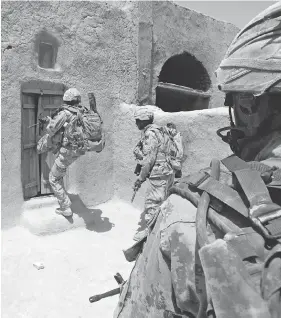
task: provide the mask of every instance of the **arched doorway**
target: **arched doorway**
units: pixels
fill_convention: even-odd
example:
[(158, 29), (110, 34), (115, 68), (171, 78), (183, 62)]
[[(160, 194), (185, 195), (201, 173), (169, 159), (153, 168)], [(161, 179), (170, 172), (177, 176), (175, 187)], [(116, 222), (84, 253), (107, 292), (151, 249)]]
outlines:
[(156, 105), (165, 111), (170, 112), (188, 111), (192, 110), (208, 108), (209, 100), (210, 96), (207, 92), (212, 84), (208, 73), (200, 61), (199, 61), (192, 55), (187, 52), (183, 52), (182, 54), (174, 55), (165, 62), (158, 77), (159, 79), (159, 83), (156, 89)]

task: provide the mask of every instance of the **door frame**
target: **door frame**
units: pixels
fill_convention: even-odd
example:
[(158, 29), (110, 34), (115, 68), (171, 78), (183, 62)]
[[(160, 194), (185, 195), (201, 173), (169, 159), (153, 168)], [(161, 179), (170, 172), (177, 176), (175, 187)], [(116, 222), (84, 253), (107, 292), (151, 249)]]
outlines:
[[(23, 197), (24, 195), (23, 161), (25, 159), (23, 158), (24, 142), (23, 138), (24, 134), (23, 110), (23, 94), (35, 94), (39, 97), (43, 95), (63, 95), (67, 88), (64, 84), (60, 83), (51, 82), (38, 80), (32, 80), (22, 83), (20, 93), (21, 115), (21, 172), (21, 181), (23, 189)], [(68, 189), (68, 182), (69, 176), (67, 171), (65, 178), (65, 188)], [(40, 188), (41, 186), (41, 178), (40, 173), (37, 177), (38, 182), (40, 182)], [(38, 166), (39, 164), (40, 156), (38, 153)], [(27, 198), (24, 197), (25, 200), (31, 199), (33, 197)], [(36, 129), (36, 134), (38, 133), (38, 129)], [(38, 190), (39, 197), (41, 194)], [(37, 112), (38, 110), (38, 103), (37, 105)]]

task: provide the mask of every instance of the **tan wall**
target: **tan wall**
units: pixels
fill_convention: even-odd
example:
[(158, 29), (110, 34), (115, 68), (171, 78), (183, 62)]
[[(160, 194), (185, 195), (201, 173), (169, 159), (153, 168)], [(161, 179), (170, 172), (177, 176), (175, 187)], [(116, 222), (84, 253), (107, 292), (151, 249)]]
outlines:
[[(190, 112), (168, 113), (162, 111), (154, 106), (157, 110), (155, 112), (155, 123), (163, 125), (171, 121), (175, 123), (178, 129), (183, 135), (185, 154), (187, 158), (183, 166), (183, 174), (186, 175), (209, 166), (212, 158), (217, 158), (222, 159), (231, 154), (231, 150), (226, 143), (222, 142), (220, 138), (216, 135), (216, 130), (229, 125), (228, 114), (227, 108), (220, 108), (194, 111)], [(114, 169), (115, 195), (121, 199), (126, 201), (130, 200), (133, 193), (132, 187), (136, 178), (134, 171), (136, 163), (132, 152), (140, 137), (140, 132), (136, 127), (133, 114), (137, 106), (133, 105), (121, 104), (116, 113), (116, 119), (114, 123)], [(136, 195), (135, 206), (143, 207), (145, 188), (145, 183)]]
[[(82, 92), (82, 101), (87, 104), (87, 93), (93, 91), (96, 96), (98, 108), (104, 121), (106, 136), (106, 147), (101, 154), (90, 153), (82, 157), (71, 166), (69, 173), (69, 191), (79, 194), (86, 205), (94, 205), (110, 199), (116, 189), (119, 196), (127, 198), (131, 192), (130, 188), (134, 176), (130, 174), (134, 165), (131, 150), (138, 136), (130, 112), (117, 106), (122, 102), (129, 103), (151, 100), (159, 73), (163, 64), (171, 56), (180, 52), (184, 49), (193, 54), (201, 61), (210, 73), (215, 69), (227, 45), (236, 31), (234, 27), (180, 7), (168, 2), (78, 2), (48, 1), (24, 2), (2, 2), (2, 161), (2, 223), (4, 227), (15, 224), (20, 213), (23, 201), (21, 178), (21, 109), (20, 92), (21, 84), (30, 80), (58, 82), (70, 87), (76, 86)], [(43, 29), (54, 36), (60, 44), (55, 69), (48, 70), (38, 67), (38, 57), (35, 46), (37, 36)], [(194, 115), (165, 114), (163, 118), (190, 116), (195, 119)], [(190, 150), (191, 167), (195, 161)], [(217, 92), (213, 92), (215, 101)]]
[(229, 23), (222, 22), (197, 12), (182, 7), (170, 2), (153, 2), (152, 12), (153, 26), (153, 52), (152, 56), (153, 66), (152, 86), (153, 104), (155, 100), (155, 89), (157, 85), (160, 72), (165, 62), (174, 55), (179, 54), (185, 51), (195, 56), (203, 65), (206, 69), (210, 77), (212, 84), (210, 91), (212, 95), (209, 105), (209, 108), (219, 107), (223, 106), (223, 94), (217, 88), (215, 72), (224, 56), (229, 45), (232, 41), (239, 30), (237, 27)]
[[(93, 2), (60, 2), (56, 1), (48, 2), (23, 2), (2, 2), (2, 9), (2, 183), (2, 222), (3, 226), (14, 223), (19, 215), (23, 201), (21, 181), (21, 113), (20, 91), (21, 83), (31, 80), (43, 80), (62, 83), (69, 87), (76, 86), (82, 93), (82, 100), (88, 104), (87, 93), (91, 91), (95, 92), (98, 108), (103, 118), (107, 135), (107, 147), (100, 155), (94, 154), (88, 154), (77, 161), (70, 170), (70, 189), (80, 194), (85, 204), (96, 204), (107, 200), (113, 195), (112, 177), (113, 173), (112, 150), (112, 132), (113, 108), (122, 101), (131, 103), (135, 101), (137, 88), (137, 27), (134, 23), (135, 17), (134, 4), (122, 2), (117, 3)], [(43, 29), (55, 36), (60, 43), (55, 71), (38, 68), (38, 57), (34, 49), (36, 36)], [(6, 49), (9, 44), (12, 48)]]

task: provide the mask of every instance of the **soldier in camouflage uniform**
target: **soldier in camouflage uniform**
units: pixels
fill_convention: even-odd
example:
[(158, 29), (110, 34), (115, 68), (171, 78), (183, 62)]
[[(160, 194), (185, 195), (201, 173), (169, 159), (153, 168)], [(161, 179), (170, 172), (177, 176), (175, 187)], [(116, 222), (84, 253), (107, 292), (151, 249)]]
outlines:
[[(134, 150), (134, 154), (141, 168), (137, 179), (135, 183), (135, 188), (139, 188), (142, 183), (146, 180), (148, 180), (148, 186), (145, 198), (145, 219), (148, 224), (152, 219), (160, 205), (167, 197), (169, 188), (170, 188), (174, 180), (174, 172), (167, 160), (167, 145), (166, 141), (167, 137), (163, 133), (159, 126), (153, 124), (154, 116), (153, 112), (147, 107), (142, 106), (137, 109), (135, 113), (136, 126), (142, 131), (141, 139)], [(139, 232), (134, 237), (136, 241), (144, 232)]]
[(49, 175), (49, 181), (60, 207), (56, 209), (56, 213), (68, 217), (72, 215), (71, 202), (64, 187), (63, 178), (66, 174), (66, 171), (69, 166), (82, 155), (86, 153), (84, 145), (77, 135), (77, 132), (73, 132), (71, 123), (76, 119), (76, 115), (67, 109), (68, 106), (74, 108), (81, 107), (81, 95), (76, 88), (70, 88), (65, 93), (63, 97), (64, 105), (65, 107), (59, 111), (57, 115), (52, 119), (49, 122), (46, 130), (50, 137), (54, 136), (62, 131), (63, 131), (63, 137), (58, 149), (57, 155), (54, 163)]
[[(220, 172), (219, 181), (222, 185), (219, 190), (231, 184), (231, 194), (235, 190), (239, 195), (234, 202), (234, 197), (227, 197), (225, 202), (214, 197), (208, 210), (208, 227), (204, 221), (200, 223), (199, 214), (207, 201), (206, 192), (200, 197), (204, 189), (211, 190), (206, 188), (210, 168), (196, 174), (184, 177), (172, 187), (169, 198), (162, 204), (152, 225), (150, 234), (136, 245), (124, 252), (128, 261), (137, 260), (129, 277), (122, 290), (113, 318), (170, 318), (187, 317), (274, 318), (281, 317), (281, 253), (280, 236), (281, 172), (281, 104), (280, 100), (281, 82), (281, 67), (277, 55), (280, 50), (280, 26), (281, 6), (279, 2), (261, 14), (239, 33), (228, 52), (238, 54), (246, 47), (244, 54), (257, 57), (261, 56), (261, 61), (256, 61), (254, 68), (251, 59), (231, 59), (222, 63), (218, 78), (221, 89), (227, 93), (225, 104), (233, 108), (235, 122), (231, 121), (230, 133), (224, 138), (230, 145), (235, 154), (246, 161), (237, 161), (245, 169), (240, 171), (243, 179), (249, 172), (257, 179), (244, 188), (243, 182), (238, 177), (233, 179), (230, 171)], [(257, 222), (253, 226), (252, 215), (259, 210), (275, 216), (263, 224)], [(245, 216), (235, 212), (236, 204), (231, 209), (231, 203), (241, 203)], [(231, 74), (227, 73), (233, 64), (240, 62), (239, 67)], [(261, 193), (262, 201), (254, 201), (261, 196), (256, 190), (266, 186)], [(251, 192), (252, 197), (246, 198), (242, 191)], [(251, 205), (243, 208), (243, 202), (248, 199)], [(277, 236), (272, 239), (267, 239), (273, 235), (274, 231)], [(271, 224), (271, 230), (263, 228)], [(220, 195), (220, 190), (213, 194)], [(265, 51), (266, 57), (262, 56)]]

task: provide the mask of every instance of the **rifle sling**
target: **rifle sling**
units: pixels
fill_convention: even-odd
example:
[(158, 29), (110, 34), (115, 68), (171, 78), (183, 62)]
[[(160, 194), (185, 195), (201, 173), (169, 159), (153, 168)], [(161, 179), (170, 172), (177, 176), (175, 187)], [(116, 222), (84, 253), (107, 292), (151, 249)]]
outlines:
[[(242, 200), (237, 191), (224, 184), (223, 184), (211, 177), (210, 177), (202, 183), (198, 188), (208, 193), (219, 200), (224, 203), (231, 208), (236, 211), (244, 217), (248, 218), (248, 210)], [(255, 236), (256, 232), (251, 228), (246, 228), (239, 231), (234, 231), (235, 236), (227, 242), (236, 250), (236, 251), (240, 256), (242, 260), (250, 257), (254, 257), (261, 256), (262, 253), (260, 249), (256, 250), (253, 246), (257, 246), (254, 244)]]
[(208, 192), (211, 195), (216, 198), (220, 201), (224, 203), (231, 208), (238, 212), (245, 217), (248, 218), (248, 210), (240, 196), (238, 192), (232, 188), (224, 184), (223, 184), (211, 177), (209, 177), (209, 178), (201, 183), (198, 187), (198, 189)]
[(250, 204), (249, 213), (249, 218), (253, 223), (253, 224), (261, 233), (266, 238), (275, 240), (281, 238), (281, 207), (272, 202), (269, 192), (258, 171), (250, 169), (249, 165), (241, 159), (233, 155), (222, 160), (222, 162), (227, 168), (230, 171), (234, 174), (243, 190)]

